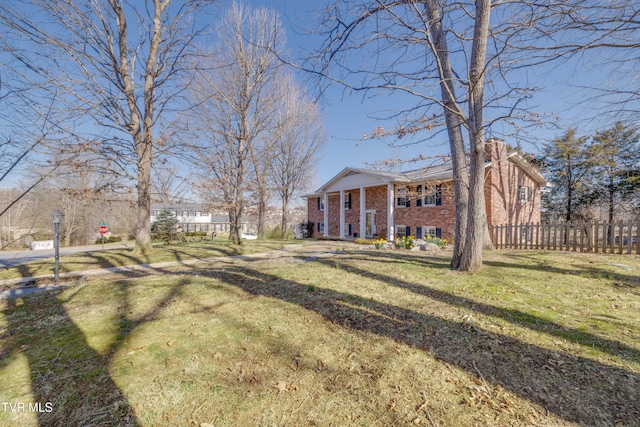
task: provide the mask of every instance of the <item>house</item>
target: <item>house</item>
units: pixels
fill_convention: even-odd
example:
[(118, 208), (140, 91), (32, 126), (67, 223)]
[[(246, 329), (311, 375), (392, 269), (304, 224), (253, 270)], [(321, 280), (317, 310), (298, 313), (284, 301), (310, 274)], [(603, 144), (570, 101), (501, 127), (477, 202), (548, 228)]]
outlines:
[[(396, 236), (411, 235), (420, 238), (435, 236), (450, 240), (454, 239), (455, 221), (455, 206), (452, 164), (447, 164), (404, 172), (386, 172), (348, 167), (344, 169), (315, 192), (307, 195), (307, 220), (315, 225), (312, 237), (368, 238), (379, 237), (394, 240)], [(548, 183), (538, 170), (518, 153), (508, 153), (506, 143), (491, 139), (486, 146), (485, 175), (486, 179), (485, 194), (488, 225), (497, 225), (511, 223), (526, 224), (540, 221), (540, 189)]]
[[(158, 214), (164, 209), (168, 210), (177, 218), (178, 222), (177, 227), (184, 232), (189, 232), (204, 231), (209, 233), (216, 232), (229, 232), (230, 228), (229, 216), (216, 214), (212, 213), (201, 204), (193, 203), (176, 203), (172, 204), (164, 203), (152, 203), (150, 215), (151, 219), (151, 223), (154, 223)], [(242, 222), (241, 231), (248, 231), (248, 222)]]

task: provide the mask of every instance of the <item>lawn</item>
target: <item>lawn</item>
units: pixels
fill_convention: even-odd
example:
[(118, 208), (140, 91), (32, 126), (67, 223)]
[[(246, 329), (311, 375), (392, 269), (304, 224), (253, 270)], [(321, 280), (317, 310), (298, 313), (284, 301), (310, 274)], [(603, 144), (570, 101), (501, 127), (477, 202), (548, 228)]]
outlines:
[[(288, 245), (296, 243), (296, 241), (276, 240), (244, 241), (242, 246), (237, 246), (228, 241), (221, 241), (202, 240), (182, 243), (176, 242), (169, 244), (158, 243), (154, 244), (154, 251), (146, 256), (135, 256), (131, 248), (112, 249), (68, 255), (60, 257), (60, 274), (64, 273), (94, 269), (116, 267), (139, 264), (146, 264), (177, 261), (183, 261), (193, 259), (205, 259), (225, 256), (246, 255), (280, 249)], [(54, 262), (52, 258), (14, 267), (8, 269), (0, 270), (0, 280), (48, 275), (52, 275)]]
[(96, 279), (58, 293), (44, 293), (0, 303), (0, 401), (25, 405), (25, 411), (0, 408), (0, 425), (103, 425), (250, 426), (257, 425), (318, 426), (566, 426), (640, 426), (640, 257), (634, 256), (593, 255), (528, 251), (487, 253), (484, 271), (473, 275), (449, 270), (447, 253), (364, 251), (354, 245), (335, 243), (331, 250), (310, 246), (275, 260), (237, 260), (170, 269), (158, 274), (133, 278), (114, 276)]

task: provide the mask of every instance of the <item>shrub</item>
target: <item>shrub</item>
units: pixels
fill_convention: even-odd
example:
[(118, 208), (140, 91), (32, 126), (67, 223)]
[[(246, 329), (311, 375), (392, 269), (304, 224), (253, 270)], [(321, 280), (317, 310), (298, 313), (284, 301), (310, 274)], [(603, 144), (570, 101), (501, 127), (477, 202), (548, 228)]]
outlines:
[(314, 229), (314, 225), (316, 225), (312, 222), (304, 222), (299, 224), (300, 228), (301, 227), (303, 238), (309, 238), (312, 236)]
[(412, 236), (404, 236), (396, 238), (395, 243), (396, 248), (405, 249), (412, 249), (414, 246), (414, 237)]
[(382, 238), (376, 240), (375, 239), (373, 243), (376, 249), (382, 249), (387, 242), (387, 240)]
[(448, 242), (446, 239), (438, 238), (440, 237), (427, 236), (424, 240), (428, 243), (432, 243), (437, 245), (439, 248), (443, 248), (447, 246)]
[[(104, 243), (114, 243), (123, 241), (121, 236), (116, 236), (112, 235), (109, 237), (104, 239)], [(102, 237), (100, 237), (96, 239), (95, 244), (102, 244), (103, 242)]]
[(205, 231), (195, 231), (191, 232), (187, 232), (186, 235), (188, 237), (205, 237), (207, 236), (207, 232)]

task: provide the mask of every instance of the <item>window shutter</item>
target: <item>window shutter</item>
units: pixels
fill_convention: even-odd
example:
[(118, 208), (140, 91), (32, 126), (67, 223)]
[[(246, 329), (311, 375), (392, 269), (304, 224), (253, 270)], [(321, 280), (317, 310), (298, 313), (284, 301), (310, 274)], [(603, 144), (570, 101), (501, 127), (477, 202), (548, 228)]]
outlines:
[(437, 186), (436, 184), (436, 206), (441, 206), (442, 204), (442, 185), (438, 184)]
[(320, 228), (320, 223), (318, 223), (317, 226), (317, 231), (320, 232), (321, 231)]
[(423, 201), (422, 198), (422, 185), (418, 185), (417, 187), (417, 191), (418, 197), (416, 201), (416, 206), (420, 207), (421, 206)]
[(411, 234), (410, 229), (410, 227), (408, 226), (406, 226), (406, 232), (405, 232), (406, 234), (404, 235), (409, 236)]
[(352, 202), (351, 193), (347, 193), (347, 197), (345, 201), (345, 208), (347, 209), (351, 209), (352, 207)]
[(441, 228), (436, 228), (436, 237), (441, 238), (442, 236)]
[(421, 239), (423, 238), (422, 227), (417, 227), (416, 230), (416, 237), (417, 239)]
[(318, 210), (322, 209), (320, 207), (320, 197), (318, 197), (317, 200), (317, 210)]
[(351, 236), (352, 234), (352, 225), (350, 224), (348, 224), (348, 235)]

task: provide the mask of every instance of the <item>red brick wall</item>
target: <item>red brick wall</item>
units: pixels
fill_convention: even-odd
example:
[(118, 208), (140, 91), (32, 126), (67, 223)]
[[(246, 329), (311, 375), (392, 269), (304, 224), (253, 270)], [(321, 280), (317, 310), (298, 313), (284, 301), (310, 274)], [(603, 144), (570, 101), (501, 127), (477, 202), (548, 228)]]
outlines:
[(382, 237), (387, 237), (387, 216), (388, 212), (387, 203), (387, 185), (380, 185), (382, 186), (369, 187), (365, 189), (366, 201), (366, 210), (375, 210), (376, 214), (375, 213), (376, 234)]
[(324, 221), (324, 210), (317, 210), (318, 206), (317, 202), (318, 198), (309, 198), (308, 200), (307, 215), (308, 221), (314, 223), (313, 233), (311, 237), (322, 237), (323, 233), (318, 233), (317, 228), (317, 224)]
[[(488, 146), (493, 152), (492, 165), (487, 174), (485, 197), (487, 205), (487, 219), (489, 225), (514, 224), (525, 224), (530, 222), (534, 223), (540, 221), (540, 191), (536, 182), (519, 167), (506, 158), (506, 145), (502, 143), (495, 143)], [(518, 186), (525, 186), (531, 188), (531, 201), (518, 201)]]
[(455, 226), (455, 202), (454, 197), (453, 182), (442, 182), (442, 205), (438, 206), (417, 206), (416, 201), (417, 195), (415, 191), (415, 187), (410, 187), (408, 193), (410, 201), (410, 207), (395, 207), (395, 225), (409, 226), (411, 235), (416, 236), (416, 227), (434, 226), (442, 229), (442, 238), (453, 241)]
[[(329, 224), (328, 233), (329, 236), (340, 236), (340, 199), (339, 194), (330, 194), (328, 198), (329, 202), (329, 213), (328, 220)], [(325, 223), (325, 227), (327, 226)]]

